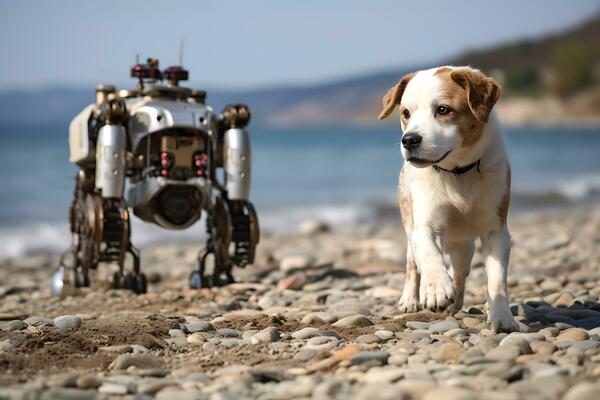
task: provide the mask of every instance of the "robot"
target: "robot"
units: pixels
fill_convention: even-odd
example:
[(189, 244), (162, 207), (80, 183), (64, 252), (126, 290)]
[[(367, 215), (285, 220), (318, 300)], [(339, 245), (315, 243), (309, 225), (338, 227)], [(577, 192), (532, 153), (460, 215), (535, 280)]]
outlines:
[[(233, 266), (243, 267), (253, 263), (259, 236), (258, 218), (250, 200), (251, 157), (249, 137), (246, 127), (250, 119), (250, 110), (243, 104), (227, 105), (218, 116), (205, 102), (206, 93), (182, 87), (178, 83), (188, 79), (188, 71), (179, 65), (160, 70), (158, 60), (149, 58), (146, 64), (138, 64), (131, 68), (131, 76), (138, 80), (136, 90), (118, 90), (112, 85), (97, 85), (96, 101), (82, 110), (71, 122), (69, 128), (69, 160), (78, 167), (73, 198), (69, 213), (72, 246), (62, 255), (59, 267), (52, 280), (51, 289), (53, 294), (60, 295), (64, 289), (90, 286), (90, 271), (96, 269), (100, 263), (115, 263), (119, 266), (112, 279), (112, 287), (129, 289), (137, 293), (146, 293), (148, 281), (140, 268), (140, 253), (131, 243), (130, 209), (142, 220), (169, 229), (185, 229), (198, 221), (205, 211), (208, 240), (198, 256), (198, 268), (190, 272), (189, 283), (190, 288), (206, 288), (234, 283)], [(125, 263), (128, 254), (132, 258), (132, 267), (126, 272)]]

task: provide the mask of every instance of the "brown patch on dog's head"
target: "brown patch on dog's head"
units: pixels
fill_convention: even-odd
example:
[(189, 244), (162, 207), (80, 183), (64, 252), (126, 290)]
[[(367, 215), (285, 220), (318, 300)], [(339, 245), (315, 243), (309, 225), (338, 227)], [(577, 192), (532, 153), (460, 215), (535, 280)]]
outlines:
[(398, 104), (400, 104), (402, 96), (405, 90), (408, 82), (417, 74), (413, 72), (404, 76), (395, 86), (391, 87), (383, 98), (383, 109), (377, 118), (380, 120), (384, 119), (390, 115)]
[(495, 82), (478, 71), (468, 68), (441, 67), (435, 73), (442, 81), (442, 91), (440, 102), (452, 109), (452, 113), (438, 118), (441, 124), (452, 123), (457, 125), (462, 139), (462, 146), (470, 146), (478, 142), (482, 134), (492, 108), (500, 96), (500, 89)]
[(450, 73), (450, 78), (465, 90), (469, 106), (476, 119), (482, 122), (487, 122), (489, 115), (493, 107), (499, 99), (501, 94), (501, 90), (494, 80), (486, 76), (479, 71), (469, 68), (457, 68)]

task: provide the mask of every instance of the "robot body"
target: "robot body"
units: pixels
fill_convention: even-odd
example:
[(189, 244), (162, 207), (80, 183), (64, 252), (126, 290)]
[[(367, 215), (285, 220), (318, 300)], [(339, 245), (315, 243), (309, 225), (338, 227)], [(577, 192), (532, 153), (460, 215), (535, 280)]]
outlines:
[[(69, 128), (69, 160), (80, 168), (75, 178), (75, 194), (70, 210), (70, 223), (74, 243), (63, 255), (60, 268), (53, 278), (52, 292), (59, 295), (64, 288), (90, 285), (89, 271), (102, 262), (117, 263), (120, 269), (113, 276), (113, 287), (130, 289), (141, 294), (147, 290), (146, 278), (140, 270), (139, 253), (131, 243), (129, 208), (141, 219), (168, 229), (185, 229), (200, 219), (202, 212), (206, 213), (208, 240), (204, 249), (200, 252), (198, 269), (190, 273), (191, 288), (209, 287), (233, 282), (232, 266), (242, 267), (253, 262), (256, 244), (259, 240), (258, 218), (249, 200), (251, 172), (250, 168), (251, 158), (249, 136), (245, 128), (250, 118), (250, 112), (245, 105), (229, 105), (218, 116), (204, 102), (206, 93), (179, 87), (179, 81), (187, 79), (187, 71), (180, 67), (171, 67), (161, 72), (155, 59), (149, 59), (146, 65), (139, 64), (132, 68), (132, 76), (139, 79), (137, 90), (116, 90), (112, 85), (98, 85), (96, 95), (96, 103), (85, 107), (72, 121)], [(126, 254), (133, 257), (133, 268), (129, 273), (125, 271)], [(211, 274), (206, 274), (205, 267), (211, 257), (214, 262)], [(223, 170), (223, 182), (217, 178), (219, 169)], [(167, 79), (167, 85), (162, 84), (163, 77)]]

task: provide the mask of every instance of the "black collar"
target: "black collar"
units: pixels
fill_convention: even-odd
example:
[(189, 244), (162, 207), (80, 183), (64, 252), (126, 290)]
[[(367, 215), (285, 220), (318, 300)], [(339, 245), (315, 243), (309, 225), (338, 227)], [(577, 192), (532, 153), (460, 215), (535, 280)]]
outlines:
[(463, 174), (469, 171), (474, 167), (476, 166), (477, 167), (477, 171), (480, 172), (480, 159), (475, 162), (471, 164), (464, 166), (460, 167), (458, 166), (450, 170), (446, 169), (443, 168), (437, 165), (433, 165), (432, 167), (438, 172), (443, 171), (451, 173), (455, 174), (453, 175), (458, 175)]

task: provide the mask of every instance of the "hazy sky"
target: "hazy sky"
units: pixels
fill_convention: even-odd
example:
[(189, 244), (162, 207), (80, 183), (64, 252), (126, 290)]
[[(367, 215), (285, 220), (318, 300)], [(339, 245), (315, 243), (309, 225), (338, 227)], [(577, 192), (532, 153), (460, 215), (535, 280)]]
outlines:
[(58, 0), (50, 1), (0, 0), (0, 89), (66, 84), (72, 86), (102, 82), (125, 83), (136, 52), (142, 57), (157, 56), (163, 66), (177, 64), (180, 38), (185, 40), (184, 65), (190, 70), (193, 81), (208, 87), (252, 87), (320, 82), (378, 70), (436, 61), (470, 48), (475, 48), (523, 37), (532, 37), (564, 28), (600, 11), (600, 0), (568, 0), (438, 1), (431, 0), (409, 1), (350, 1), (340, 0), (264, 1), (104, 0), (100, 1)]

